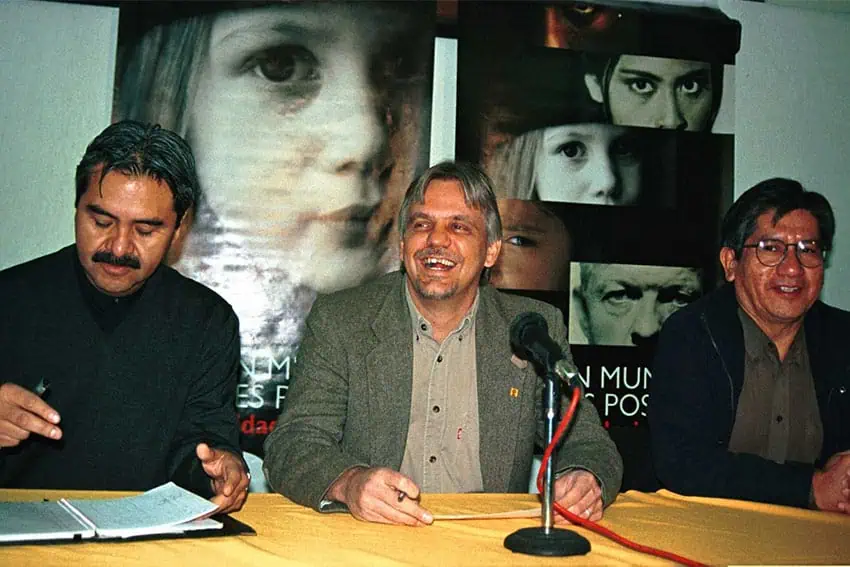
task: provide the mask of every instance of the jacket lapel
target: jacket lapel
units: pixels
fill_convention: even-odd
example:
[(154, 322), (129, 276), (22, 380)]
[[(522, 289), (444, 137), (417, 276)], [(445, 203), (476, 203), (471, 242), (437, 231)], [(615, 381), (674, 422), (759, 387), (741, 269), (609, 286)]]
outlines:
[[(519, 396), (535, 396), (534, 387), (526, 392), (522, 386), (522, 372), (511, 363), (511, 352), (509, 334), (509, 323), (498, 308), (494, 290), (485, 285), (480, 288), (479, 310), (476, 316), (476, 358), (480, 432), (479, 449), (482, 475), (485, 492), (508, 492), (510, 488), (511, 473), (514, 464), (522, 405)], [(512, 388), (516, 388), (517, 397), (511, 397)]]
[(371, 452), (371, 460), (373, 464), (400, 469), (407, 438), (412, 390), (412, 361), (413, 355), (411, 322), (404, 294), (402, 275), (397, 284), (389, 286), (389, 291), (372, 324), (376, 344), (366, 353), (366, 378), (368, 382), (370, 416), (373, 428)]

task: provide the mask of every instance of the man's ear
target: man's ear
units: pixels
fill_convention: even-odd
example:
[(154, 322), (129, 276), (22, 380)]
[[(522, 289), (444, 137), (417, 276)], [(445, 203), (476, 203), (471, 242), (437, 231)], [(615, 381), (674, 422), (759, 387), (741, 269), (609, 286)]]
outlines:
[(731, 282), (735, 280), (735, 273), (739, 262), (735, 252), (732, 248), (724, 247), (720, 251), (719, 256), (720, 262), (723, 268), (726, 281)]
[(502, 240), (500, 239), (492, 243), (487, 246), (487, 247), (484, 265), (487, 269), (493, 267), (496, 263), (498, 259), (501, 249), (502, 244)]
[(604, 98), (602, 90), (602, 86), (598, 75), (590, 73), (586, 73), (584, 76), (584, 80), (589, 96), (596, 102), (601, 104), (604, 102)]

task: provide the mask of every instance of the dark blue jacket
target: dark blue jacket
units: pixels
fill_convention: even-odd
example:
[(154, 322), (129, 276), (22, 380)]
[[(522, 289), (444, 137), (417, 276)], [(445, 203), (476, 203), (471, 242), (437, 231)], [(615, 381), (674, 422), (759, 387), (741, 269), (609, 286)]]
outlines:
[(850, 313), (816, 301), (804, 319), (807, 346), (824, 432), (823, 450), (815, 465), (793, 462), (780, 464), (752, 455), (730, 453), (728, 448), (743, 382), (745, 354), (743, 332), (737, 313), (738, 306), (733, 285), (726, 285), (677, 312), (667, 320), (661, 332), (652, 372), (648, 416), (656, 474), (664, 487), (681, 494), (741, 499), (802, 507), (808, 507), (812, 473), (833, 454), (850, 448)]

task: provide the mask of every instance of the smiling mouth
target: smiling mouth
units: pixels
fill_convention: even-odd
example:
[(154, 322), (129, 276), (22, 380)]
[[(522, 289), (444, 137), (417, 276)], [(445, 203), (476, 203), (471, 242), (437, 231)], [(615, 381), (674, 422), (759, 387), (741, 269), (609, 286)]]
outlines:
[(425, 269), (431, 272), (447, 272), (453, 269), (460, 263), (460, 259), (449, 253), (444, 249), (426, 248), (416, 253), (415, 258)]
[(444, 271), (442, 270), (448, 270), (454, 268), (457, 264), (453, 261), (445, 258), (433, 257), (427, 257), (422, 260), (422, 264), (428, 269)]

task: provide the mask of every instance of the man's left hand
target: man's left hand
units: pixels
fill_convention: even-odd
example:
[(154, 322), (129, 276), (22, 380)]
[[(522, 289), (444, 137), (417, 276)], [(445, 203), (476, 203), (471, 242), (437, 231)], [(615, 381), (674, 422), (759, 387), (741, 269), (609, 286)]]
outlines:
[(214, 495), (211, 501), (219, 506), (221, 513), (228, 513), (240, 510), (246, 501), (249, 483), (250, 480), (241, 459), (229, 451), (214, 449), (203, 443), (199, 443), (196, 448), (196, 455), (200, 460), (205, 472), (211, 479)]
[[(594, 521), (599, 521), (603, 515), (602, 491), (594, 475), (588, 471), (576, 469), (567, 473), (555, 480), (553, 497), (555, 501), (572, 513), (582, 518)], [(558, 514), (555, 518), (556, 522), (566, 522), (566, 518)]]

